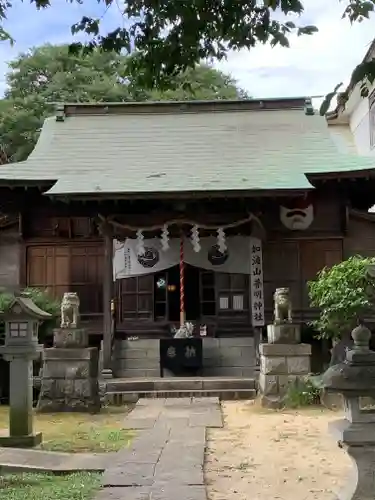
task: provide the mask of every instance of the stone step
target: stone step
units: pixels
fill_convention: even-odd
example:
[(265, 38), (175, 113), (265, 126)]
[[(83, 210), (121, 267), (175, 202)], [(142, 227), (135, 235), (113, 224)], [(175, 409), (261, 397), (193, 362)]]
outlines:
[(234, 391), (239, 390), (256, 390), (256, 382), (254, 378), (244, 378), (240, 377), (236, 378), (212, 377), (158, 377), (156, 378), (123, 378), (113, 379), (106, 381), (107, 385), (107, 392), (113, 393), (128, 392), (176, 391), (215, 391), (230, 390)]
[(255, 389), (233, 389), (211, 390), (175, 390), (134, 391), (107, 392), (105, 398), (107, 404), (118, 405), (135, 402), (142, 398), (154, 399), (157, 398), (193, 398), (216, 397), (223, 401), (228, 400), (252, 400), (256, 398), (257, 393)]

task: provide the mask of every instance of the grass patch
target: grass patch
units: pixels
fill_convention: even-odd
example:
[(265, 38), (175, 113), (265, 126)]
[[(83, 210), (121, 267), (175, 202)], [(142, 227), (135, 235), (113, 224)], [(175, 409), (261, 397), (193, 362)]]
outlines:
[(288, 408), (297, 408), (306, 407), (312, 405), (320, 405), (320, 401), (321, 389), (319, 385), (319, 377), (309, 375), (297, 380), (289, 385), (284, 400), (285, 406)]
[[(117, 451), (122, 448), (128, 446), (135, 432), (123, 429), (124, 420), (130, 408), (124, 407), (108, 407), (103, 409), (99, 414), (70, 413), (48, 414), (35, 414), (34, 419), (34, 426), (36, 431), (43, 433), (43, 442), (40, 449), (50, 451), (83, 453), (96, 452), (112, 452)], [(0, 406), (0, 428), (8, 429), (8, 408)]]
[(100, 487), (101, 474), (97, 473), (78, 473), (58, 476), (47, 474), (11, 474), (0, 477), (0, 500), (40, 500), (44, 498), (50, 500), (91, 500), (95, 493)]

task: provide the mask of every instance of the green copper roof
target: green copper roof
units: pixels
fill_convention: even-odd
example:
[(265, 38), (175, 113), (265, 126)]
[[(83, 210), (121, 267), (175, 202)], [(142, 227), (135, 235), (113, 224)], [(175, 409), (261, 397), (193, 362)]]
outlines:
[(312, 187), (305, 174), (354, 171), (374, 168), (374, 159), (338, 151), (323, 117), (306, 115), (303, 109), (243, 110), (238, 104), (236, 109), (224, 107), (211, 111), (189, 108), (188, 112), (175, 107), (166, 112), (156, 108), (150, 112), (134, 110), (127, 113), (76, 114), (66, 116), (62, 122), (53, 117), (46, 120), (38, 143), (27, 162), (0, 167), (0, 182), (30, 180), (36, 181), (51, 180), (57, 181), (47, 193), (55, 195), (70, 194), (162, 193), (173, 192), (308, 189)]

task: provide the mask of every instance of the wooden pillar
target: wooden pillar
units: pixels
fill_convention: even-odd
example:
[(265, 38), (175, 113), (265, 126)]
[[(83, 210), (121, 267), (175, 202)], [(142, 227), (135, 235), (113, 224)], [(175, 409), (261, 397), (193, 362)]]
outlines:
[(112, 377), (112, 347), (113, 329), (111, 305), (113, 290), (113, 239), (111, 230), (106, 223), (102, 223), (102, 232), (104, 239), (104, 252), (103, 287), (103, 364), (102, 373), (103, 377), (108, 378)]
[(262, 341), (262, 329), (258, 327), (254, 327), (253, 330), (254, 338), (255, 358), (255, 367), (256, 371), (259, 371), (260, 365), (260, 356), (259, 347)]

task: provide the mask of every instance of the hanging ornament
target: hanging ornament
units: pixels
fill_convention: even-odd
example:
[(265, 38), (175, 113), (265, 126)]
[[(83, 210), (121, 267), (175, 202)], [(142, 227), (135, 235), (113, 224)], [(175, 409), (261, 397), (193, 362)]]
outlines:
[(227, 249), (225, 233), (223, 229), (221, 228), (220, 227), (217, 231), (217, 243), (219, 251), (223, 254), (224, 254)]
[(197, 225), (194, 225), (191, 230), (191, 240), (194, 251), (197, 253), (201, 250), (200, 239), (199, 234), (199, 230)]
[(141, 256), (145, 255), (144, 236), (142, 230), (138, 229), (136, 233), (137, 239), (137, 241), (136, 246), (138, 255)]
[(165, 224), (162, 229), (161, 240), (162, 249), (163, 251), (167, 251), (170, 247), (169, 242), (169, 235), (168, 226)]

